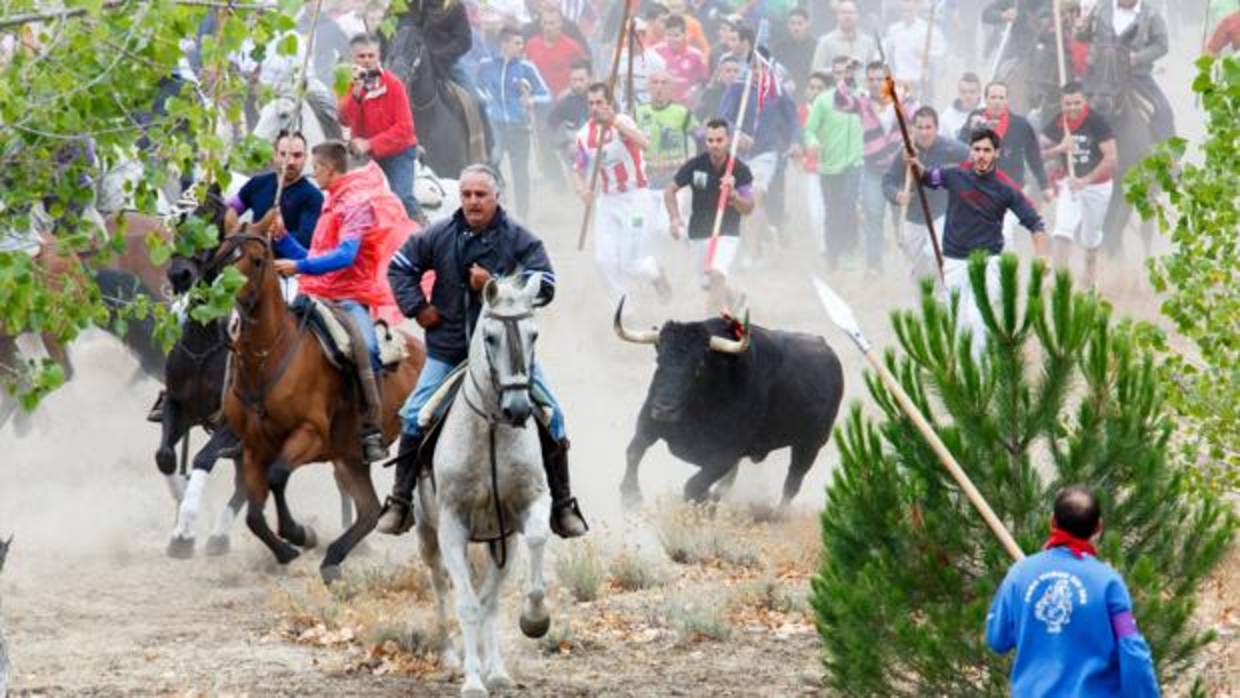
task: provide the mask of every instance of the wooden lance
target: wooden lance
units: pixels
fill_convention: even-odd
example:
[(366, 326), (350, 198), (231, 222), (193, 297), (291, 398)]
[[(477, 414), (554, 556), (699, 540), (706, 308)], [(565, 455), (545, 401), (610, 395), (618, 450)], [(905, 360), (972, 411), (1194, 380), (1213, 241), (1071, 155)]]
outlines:
[(812, 281), (820, 301), (834, 323), (849, 336), (861, 351), (884, 385), (895, 398), (900, 408), (908, 417), (930, 446), (942, 464), (959, 486), (970, 502), (1005, 549), (1017, 561), (1023, 560), (1025, 555), (1008, 529), (998, 517), (916, 405), (903, 389), (886, 365), (879, 358), (863, 333), (850, 307), (820, 279), (814, 277)]
[[(601, 168), (602, 152), (605, 143), (602, 132), (600, 133), (594, 155), (588, 187), (589, 196), (586, 200), (582, 224), (580, 230), (577, 250), (583, 250), (588, 233), (592, 216), (594, 194), (597, 187)], [(631, 30), (630, 23), (631, 13), (635, 0), (623, 0), (624, 3), (617, 41), (613, 53), (611, 69), (608, 81), (608, 92), (613, 95), (617, 81), (621, 54), (624, 47), (627, 32)]]
[[(1053, 0), (1053, 19), (1055, 26), (1059, 82), (1061, 88), (1067, 84), (1067, 77), (1062, 15), (1060, 0)], [(1076, 178), (1072, 149), (1070, 148), (1065, 154), (1064, 153), (1070, 179)], [(1062, 125), (1065, 141), (1071, 143), (1071, 134), (1066, 116), (1064, 116)]]
[[(943, 268), (943, 258), (927, 196), (919, 176), (915, 176), (914, 180), (926, 225), (934, 252), (940, 279), (945, 283)], [(888, 67), (884, 83), (884, 88), (892, 97), (894, 110), (901, 133), (906, 152), (909, 157), (916, 157), (916, 152), (909, 133), (905, 117), (894, 80)], [(881, 59), (886, 66), (886, 57), (881, 45), (881, 39), (876, 35)]]

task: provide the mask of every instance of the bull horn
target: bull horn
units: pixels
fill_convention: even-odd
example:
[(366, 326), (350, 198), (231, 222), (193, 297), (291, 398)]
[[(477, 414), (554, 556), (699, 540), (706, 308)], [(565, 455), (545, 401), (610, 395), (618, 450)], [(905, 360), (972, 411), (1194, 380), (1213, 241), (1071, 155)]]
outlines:
[(748, 312), (746, 312), (745, 318), (743, 324), (742, 337), (738, 340), (731, 340), (723, 337), (713, 336), (710, 337), (710, 348), (714, 351), (727, 354), (743, 354), (748, 348), (750, 341), (750, 325)]
[(614, 316), (613, 327), (618, 337), (623, 340), (628, 342), (640, 344), (657, 344), (658, 331), (655, 329), (639, 332), (633, 332), (624, 327), (621, 318), (625, 300), (623, 296), (619, 303)]

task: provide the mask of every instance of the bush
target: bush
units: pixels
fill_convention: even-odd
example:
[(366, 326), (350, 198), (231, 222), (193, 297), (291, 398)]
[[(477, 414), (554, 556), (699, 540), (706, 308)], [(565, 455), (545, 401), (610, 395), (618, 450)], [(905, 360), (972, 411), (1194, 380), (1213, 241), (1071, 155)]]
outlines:
[(567, 550), (562, 550), (556, 560), (556, 570), (558, 580), (577, 602), (589, 602), (597, 599), (603, 582), (607, 576), (605, 564), (596, 545), (591, 541), (583, 541), (567, 546)]
[[(1038, 550), (1045, 537), (1054, 492), (1068, 483), (1085, 483), (1100, 494), (1106, 523), (1098, 554), (1126, 577), (1143, 633), (1150, 643), (1161, 677), (1175, 676), (1212, 636), (1189, 627), (1198, 587), (1222, 557), (1236, 530), (1236, 521), (1227, 505), (1190, 487), (1189, 468), (1173, 460), (1169, 442), (1173, 426), (1156, 373), (1156, 357), (1137, 347), (1132, 326), (1112, 321), (1108, 307), (1091, 294), (1075, 293), (1066, 274), (1058, 275), (1047, 298), (1042, 264), (1035, 264), (1022, 292), (1015, 258), (1007, 255), (1000, 264), (1000, 295), (993, 309), (984, 283), (984, 263), (975, 259), (969, 272), (989, 333), (980, 363), (956, 331), (956, 312), (936, 302), (926, 286), (920, 314), (902, 311), (892, 316), (901, 352), (887, 351), (885, 362), (1025, 550)], [(1011, 561), (885, 387), (871, 375), (866, 384), (882, 415), (869, 419), (855, 404), (836, 439), (842, 456), (820, 520), (824, 558), (811, 595), (831, 685), (848, 696), (928, 695), (1006, 696), (1011, 657), (998, 657), (984, 645), (982, 628), (991, 599)]]
[(610, 582), (619, 589), (627, 592), (638, 591), (659, 586), (665, 583), (667, 575), (661, 568), (658, 561), (635, 550), (624, 548), (612, 559), (610, 566)]

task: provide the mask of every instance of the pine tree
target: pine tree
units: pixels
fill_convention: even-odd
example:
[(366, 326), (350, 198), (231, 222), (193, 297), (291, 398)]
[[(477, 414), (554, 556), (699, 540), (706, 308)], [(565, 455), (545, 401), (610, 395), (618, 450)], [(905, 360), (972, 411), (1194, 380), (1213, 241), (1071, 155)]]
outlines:
[[(1237, 528), (1229, 507), (1189, 486), (1184, 463), (1172, 461), (1168, 441), (1173, 431), (1152, 356), (1138, 347), (1134, 325), (1112, 320), (1110, 308), (1095, 295), (1075, 292), (1066, 273), (1050, 281), (1042, 264), (1034, 263), (1022, 288), (1015, 257), (1001, 259), (997, 303), (987, 293), (983, 260), (974, 259), (969, 273), (990, 333), (977, 361), (956, 326), (956, 303), (942, 305), (925, 286), (920, 312), (900, 311), (892, 315), (900, 351), (888, 350), (883, 359), (1027, 553), (1037, 552), (1046, 536), (1054, 492), (1067, 484), (1084, 483), (1101, 496), (1105, 524), (1098, 555), (1123, 574), (1133, 595), (1136, 615), (1165, 681), (1213, 637), (1189, 624), (1197, 588), (1223, 555)], [(877, 377), (866, 375), (867, 387), (882, 414), (874, 420), (855, 404), (836, 439), (842, 456), (821, 517), (824, 559), (811, 593), (831, 686), (848, 696), (1006, 696), (1010, 657), (995, 656), (984, 643), (983, 630), (989, 604), (1011, 561)]]

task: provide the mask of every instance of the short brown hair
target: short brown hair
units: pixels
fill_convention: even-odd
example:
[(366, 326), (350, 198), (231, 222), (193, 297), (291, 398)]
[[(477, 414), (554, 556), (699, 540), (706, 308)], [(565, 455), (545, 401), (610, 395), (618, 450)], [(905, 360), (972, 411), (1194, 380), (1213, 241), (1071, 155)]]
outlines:
[(348, 171), (348, 149), (343, 141), (335, 140), (328, 140), (314, 146), (312, 150), (312, 156), (328, 165), (337, 173), (342, 174)]

